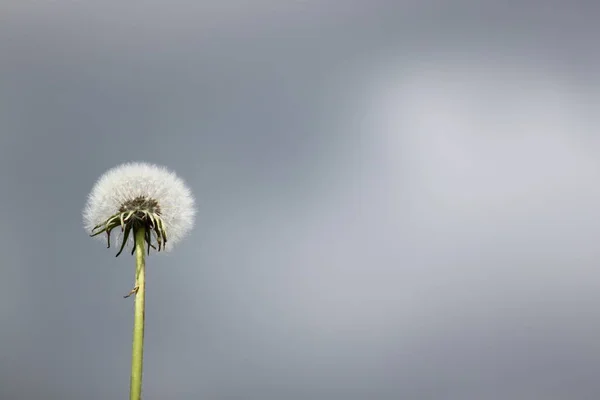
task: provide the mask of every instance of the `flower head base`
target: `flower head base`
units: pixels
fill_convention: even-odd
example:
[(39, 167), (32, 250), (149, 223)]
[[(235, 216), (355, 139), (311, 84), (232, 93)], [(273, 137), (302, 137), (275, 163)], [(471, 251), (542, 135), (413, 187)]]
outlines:
[[(124, 248), (130, 233), (132, 229), (135, 237), (135, 232), (141, 228), (145, 229), (145, 240), (148, 246), (148, 255), (151, 247), (158, 251), (166, 246), (167, 239), (163, 221), (160, 217), (160, 212), (152, 212), (153, 206), (148, 209), (143, 207), (150, 205), (156, 205), (153, 209), (159, 209), (155, 200), (138, 197), (120, 208), (119, 213), (112, 216), (104, 223), (96, 225), (92, 231), (97, 230), (97, 232), (91, 234), (92, 238), (106, 231), (108, 248), (110, 248), (110, 234), (113, 228), (120, 226), (124, 236), (122, 242), (121, 247), (116, 256), (120, 255)], [(151, 232), (154, 232), (158, 248), (152, 244)], [(136, 248), (132, 247), (132, 254)]]
[[(174, 174), (161, 167), (144, 163), (130, 163), (113, 168), (100, 178), (90, 194), (84, 213), (84, 223), (87, 229), (92, 232), (90, 236), (97, 237), (102, 233), (106, 233), (108, 247), (110, 247), (111, 230), (121, 227), (117, 240), (120, 244), (119, 256), (129, 241), (131, 230), (134, 234), (140, 229), (144, 229), (148, 252), (152, 248), (158, 251), (166, 250), (167, 236), (168, 231), (171, 245), (183, 237), (193, 226), (195, 213), (193, 197), (181, 179)], [(136, 248), (132, 245), (132, 254)]]

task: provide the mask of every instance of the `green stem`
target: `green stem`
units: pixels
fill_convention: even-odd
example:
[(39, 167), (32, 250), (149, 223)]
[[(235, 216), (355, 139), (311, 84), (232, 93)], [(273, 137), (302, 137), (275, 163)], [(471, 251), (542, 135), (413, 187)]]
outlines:
[(145, 227), (137, 227), (135, 231), (136, 272), (135, 287), (137, 289), (135, 297), (134, 326), (133, 331), (132, 354), (131, 376), (130, 383), (130, 400), (141, 400), (142, 379), (143, 351), (145, 314), (145, 256), (144, 252), (145, 234)]

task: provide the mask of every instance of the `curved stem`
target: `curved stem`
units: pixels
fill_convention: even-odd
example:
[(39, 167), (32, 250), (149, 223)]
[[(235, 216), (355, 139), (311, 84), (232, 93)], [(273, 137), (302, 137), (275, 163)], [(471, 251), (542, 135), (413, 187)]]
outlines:
[(134, 326), (133, 330), (131, 374), (130, 385), (130, 400), (141, 400), (143, 356), (144, 328), (145, 318), (145, 256), (144, 252), (145, 234), (145, 227), (136, 227), (135, 232), (136, 271), (135, 286)]

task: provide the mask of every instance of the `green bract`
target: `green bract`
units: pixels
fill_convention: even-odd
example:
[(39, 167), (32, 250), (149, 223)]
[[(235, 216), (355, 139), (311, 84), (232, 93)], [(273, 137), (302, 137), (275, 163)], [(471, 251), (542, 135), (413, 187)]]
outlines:
[[(130, 233), (133, 229), (134, 237), (138, 228), (143, 227), (145, 232), (145, 241), (147, 245), (148, 255), (151, 247), (159, 252), (166, 246), (167, 238), (165, 227), (159, 212), (153, 212), (143, 209), (128, 209), (115, 214), (104, 222), (95, 226), (92, 231), (91, 237), (96, 236), (104, 232), (107, 234), (107, 248), (110, 248), (110, 234), (113, 229), (120, 226), (123, 233), (123, 237), (120, 249), (116, 256), (117, 257), (121, 254), (127, 242)], [(157, 246), (152, 245), (152, 233), (154, 233), (155, 239)], [(135, 250), (135, 246), (133, 246), (131, 255)]]

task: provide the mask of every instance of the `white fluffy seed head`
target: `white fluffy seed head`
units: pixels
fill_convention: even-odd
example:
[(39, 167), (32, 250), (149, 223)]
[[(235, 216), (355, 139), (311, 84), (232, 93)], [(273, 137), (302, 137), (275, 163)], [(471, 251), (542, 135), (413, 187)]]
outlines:
[[(193, 228), (195, 217), (195, 202), (192, 194), (181, 178), (164, 167), (141, 162), (133, 162), (120, 165), (109, 170), (99, 178), (89, 195), (83, 213), (84, 227), (90, 235), (94, 227), (105, 222), (109, 218), (119, 212), (120, 207), (125, 203), (139, 197), (156, 200), (159, 205), (167, 236), (166, 251), (170, 250)], [(116, 244), (119, 248), (123, 238), (119, 227), (113, 234), (119, 231), (119, 235), (111, 239), (111, 244)], [(133, 235), (129, 235), (128, 246), (133, 245)], [(106, 241), (106, 235), (102, 234), (95, 237)]]

